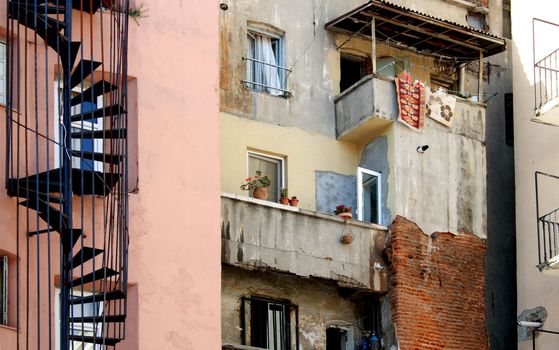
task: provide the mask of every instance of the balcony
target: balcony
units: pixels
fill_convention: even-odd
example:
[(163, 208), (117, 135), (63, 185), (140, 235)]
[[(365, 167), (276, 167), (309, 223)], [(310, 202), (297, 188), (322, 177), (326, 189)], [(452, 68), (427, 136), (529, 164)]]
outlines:
[(398, 106), (397, 106), (395, 85), (393, 81), (376, 77), (372, 75), (368, 75), (340, 94), (334, 101), (335, 105), (337, 138), (344, 141), (359, 142), (372, 138), (380, 133), (390, 125), (392, 121), (397, 120), (398, 116)]
[[(221, 197), (222, 233), (222, 263), (250, 270), (269, 270), (294, 274), (303, 277), (314, 277), (334, 281), (344, 287), (371, 290), (375, 292), (387, 292), (387, 274), (384, 269), (383, 250), (385, 246), (387, 232), (385, 227), (356, 221), (351, 221), (346, 224), (338, 217), (241, 196), (223, 193)], [(351, 244), (341, 244), (341, 235), (349, 230), (355, 238)]]
[(559, 176), (544, 173), (537, 171), (535, 175), (536, 203), (538, 246), (538, 267), (541, 272), (548, 275), (559, 276), (559, 206), (556, 200), (557, 192), (556, 187)]

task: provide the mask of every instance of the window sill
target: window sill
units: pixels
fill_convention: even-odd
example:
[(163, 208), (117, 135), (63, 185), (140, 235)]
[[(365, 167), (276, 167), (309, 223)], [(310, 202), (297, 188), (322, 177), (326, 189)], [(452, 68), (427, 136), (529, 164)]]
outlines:
[(0, 330), (3, 329), (14, 332), (18, 333), (16, 332), (18, 332), (17, 328), (9, 326), (0, 325)]
[(246, 86), (248, 85), (246, 84), (250, 84), (252, 83), (243, 80), (242, 82), (244, 89), (250, 92), (264, 95), (269, 96), (275, 98), (288, 99), (292, 96), (293, 96), (292, 92), (288, 91), (287, 91), (280, 95), (274, 95), (263, 91), (259, 91)]

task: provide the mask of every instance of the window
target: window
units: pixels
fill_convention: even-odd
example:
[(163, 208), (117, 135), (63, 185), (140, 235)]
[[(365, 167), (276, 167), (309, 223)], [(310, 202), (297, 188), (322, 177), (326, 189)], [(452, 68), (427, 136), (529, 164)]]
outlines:
[(248, 176), (253, 176), (257, 171), (261, 171), (263, 175), (269, 175), (271, 178), (271, 184), (268, 190), (268, 199), (274, 202), (278, 202), (280, 197), (280, 192), (281, 188), (285, 187), (284, 174), (284, 158), (276, 157), (253, 152), (248, 152)]
[(246, 79), (244, 82), (247, 87), (255, 91), (263, 92), (277, 96), (282, 96), (289, 93), (286, 89), (286, 82), (288, 69), (284, 67), (283, 48), (283, 37), (268, 34), (250, 30), (247, 34), (247, 56), (243, 58), (246, 60)]
[[(78, 304), (71, 306), (69, 318), (76, 318), (96, 316), (101, 316), (103, 313), (103, 302), (97, 302), (95, 303)], [(86, 322), (74, 322), (70, 324), (69, 335), (99, 336), (99, 337), (103, 336), (103, 323), (96, 323), (97, 329), (95, 328), (94, 323)], [(55, 289), (55, 343), (55, 349), (61, 349), (60, 330), (60, 289)], [(81, 350), (104, 350), (106, 346), (85, 343), (83, 344), (79, 341), (75, 341), (70, 344), (70, 349)], [(81, 297), (82, 293), (81, 291), (74, 291), (75, 295)], [(84, 292), (83, 291), (83, 296), (89, 296), (93, 293)]]
[(358, 216), (358, 220), (374, 223), (381, 224), (381, 174), (364, 168), (359, 167), (357, 173), (357, 203), (358, 207), (357, 212)]
[(514, 147), (514, 128), (513, 105), (513, 93), (504, 93), (505, 119), (505, 144), (511, 147)]
[(6, 104), (6, 88), (7, 84), (6, 69), (6, 44), (2, 42), (0, 42), (0, 104)]
[(248, 345), (273, 350), (286, 350), (294, 348), (292, 345), (292, 333), (298, 333), (292, 329), (291, 314), (292, 308), (297, 312), (296, 307), (287, 301), (280, 301), (257, 297), (241, 298), (242, 310), (241, 321), (243, 345)]
[(2, 256), (0, 259), (0, 292), (1, 302), (0, 306), (1, 320), (1, 324), (7, 327), (8, 323), (8, 256)]
[(381, 57), (376, 60), (377, 64), (377, 69), (376, 73), (378, 74), (392, 79), (404, 72), (410, 73), (409, 65), (407, 61), (393, 57)]
[(354, 350), (354, 342), (353, 327), (350, 325), (330, 325), (326, 330), (326, 350)]
[(343, 91), (350, 87), (357, 82), (367, 75), (372, 73), (372, 65), (370, 57), (365, 56), (361, 56), (344, 53), (342, 53), (340, 57), (340, 91)]
[[(54, 133), (54, 138), (57, 143), (61, 143), (61, 139), (60, 134), (66, 132), (62, 124), (62, 88), (61, 83), (56, 82), (55, 87), (54, 118), (55, 122)], [(77, 151), (92, 152), (103, 153), (103, 139), (82, 138), (84, 139), (72, 139), (72, 150)], [(83, 131), (90, 131), (103, 130), (103, 118), (94, 118), (81, 121), (72, 122), (72, 127), (70, 131), (72, 133)], [(103, 167), (102, 162), (89, 159), (82, 159), (72, 156), (72, 167), (80, 169), (102, 171)], [(103, 107), (103, 97), (99, 96), (96, 103), (92, 103), (88, 101), (72, 106), (71, 113), (73, 115), (89, 112)], [(60, 159), (61, 154), (59, 144), (55, 144), (54, 154), (55, 168), (61, 167), (62, 163)], [(79, 86), (73, 89), (73, 96), (79, 95), (85, 87)]]

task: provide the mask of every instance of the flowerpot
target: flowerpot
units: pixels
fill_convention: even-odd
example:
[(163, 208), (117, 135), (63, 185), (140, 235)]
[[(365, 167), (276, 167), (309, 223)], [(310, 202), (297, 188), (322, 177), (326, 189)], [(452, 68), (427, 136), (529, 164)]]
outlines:
[(352, 243), (354, 238), (352, 234), (347, 233), (343, 235), (340, 240), (342, 244), (350, 244)]
[(253, 190), (253, 198), (264, 200), (267, 200), (268, 196), (268, 188), (266, 187), (258, 187)]
[(339, 216), (345, 220), (351, 220), (352, 218), (352, 213), (348, 212), (343, 212), (335, 215)]
[(299, 200), (297, 199), (290, 199), (289, 202), (290, 206), (297, 207), (299, 202)]
[(281, 197), (279, 201), (281, 205), (282, 204), (285, 205), (289, 205), (289, 198), (287, 197)]

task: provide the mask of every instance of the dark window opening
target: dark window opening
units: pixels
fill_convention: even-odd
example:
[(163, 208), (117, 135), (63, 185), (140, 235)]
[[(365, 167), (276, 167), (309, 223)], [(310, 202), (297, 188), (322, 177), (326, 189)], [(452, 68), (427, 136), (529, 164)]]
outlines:
[(381, 308), (381, 304), (380, 300), (376, 298), (372, 298), (365, 301), (361, 305), (364, 312), (363, 319), (363, 328), (364, 332), (371, 335), (373, 334), (377, 336), (378, 338), (382, 338), (382, 325)]
[[(286, 350), (291, 349), (291, 312), (292, 304), (286, 301), (278, 301), (255, 297), (242, 298), (242, 307), (243, 311), (241, 315), (242, 331), (243, 344), (272, 350)], [(247, 344), (247, 339), (251, 342)]]
[(365, 76), (372, 73), (372, 65), (370, 57), (362, 57), (351, 55), (346, 54), (342, 54), (340, 58), (340, 91), (344, 91), (360, 80)]
[(336, 327), (331, 327), (326, 329), (326, 350), (346, 350), (346, 346), (348, 339), (348, 333), (346, 330)]
[(504, 100), (505, 108), (505, 141), (506, 145), (513, 147), (514, 145), (514, 131), (513, 108), (513, 93), (505, 93), (504, 96), (505, 102)]

